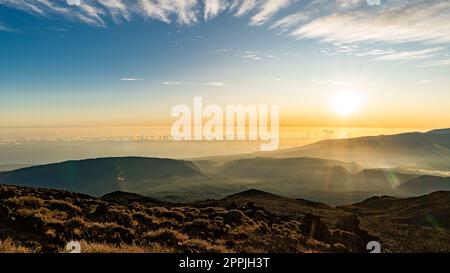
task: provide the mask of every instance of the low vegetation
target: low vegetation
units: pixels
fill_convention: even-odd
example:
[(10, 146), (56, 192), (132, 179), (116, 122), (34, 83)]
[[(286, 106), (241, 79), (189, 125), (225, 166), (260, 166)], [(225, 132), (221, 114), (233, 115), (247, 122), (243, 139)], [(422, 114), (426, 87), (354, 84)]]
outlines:
[[(215, 253), (240, 252), (363, 252), (368, 241), (379, 239), (384, 234), (370, 231), (367, 220), (363, 220), (360, 228), (360, 219), (354, 214), (318, 203), (301, 200), (289, 199), (255, 191), (235, 195), (227, 199), (186, 204), (163, 204), (147, 198), (121, 192), (113, 193), (104, 198), (95, 198), (85, 195), (62, 191), (12, 186), (0, 186), (0, 252), (66, 252), (66, 244), (70, 241), (78, 241), (81, 245), (81, 251), (94, 253), (109, 252), (143, 253), (148, 252)], [(440, 234), (448, 239), (448, 230)], [(395, 246), (399, 241), (390, 242)], [(443, 241), (439, 236), (435, 240)]]

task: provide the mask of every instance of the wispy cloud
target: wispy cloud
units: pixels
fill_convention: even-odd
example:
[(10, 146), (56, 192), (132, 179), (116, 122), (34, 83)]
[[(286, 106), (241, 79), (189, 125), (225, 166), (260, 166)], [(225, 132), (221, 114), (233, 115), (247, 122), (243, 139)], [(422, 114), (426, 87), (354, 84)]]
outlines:
[(224, 10), (228, 7), (229, 1), (228, 2), (224, 0), (204, 0), (204, 20), (207, 21), (215, 17)]
[(254, 61), (258, 61), (262, 60), (262, 57), (257, 53), (259, 52), (253, 51), (246, 51), (242, 53), (241, 52), (240, 56), (242, 59)]
[(221, 49), (216, 49), (212, 50), (212, 53), (220, 54), (223, 53), (231, 52), (233, 50), (229, 48), (219, 48)]
[(126, 20), (130, 20), (131, 15), (131, 11), (127, 5), (121, 0), (99, 0), (99, 3), (105, 7), (109, 12), (113, 18), (116, 22), (120, 18), (125, 18)]
[(286, 7), (294, 2), (296, 2), (296, 0), (266, 0), (262, 3), (261, 3), (259, 11), (251, 18), (251, 24), (254, 25), (259, 25), (263, 24), (271, 18), (275, 14), (280, 10)]
[(4, 5), (10, 7), (25, 11), (29, 13), (41, 16), (58, 15), (63, 16), (71, 20), (76, 20), (90, 25), (101, 26), (105, 26), (105, 22), (101, 17), (105, 15), (105, 11), (99, 6), (99, 1), (86, 1), (88, 0), (78, 2), (74, 1), (37, 0), (0, 0), (0, 5)]
[(165, 81), (161, 83), (164, 85), (173, 86), (193, 86), (191, 85), (200, 86), (221, 87), (225, 87), (226, 85), (225, 83), (217, 81), (205, 82), (195, 82), (177, 81)]
[[(258, 26), (272, 21), (270, 28), (288, 33), (298, 39), (313, 39), (330, 42), (353, 43), (372, 41), (391, 43), (420, 42), (437, 43), (450, 43), (450, 29), (448, 25), (450, 21), (450, 2), (439, 0), (407, 0), (383, 1), (383, 6), (369, 6), (366, 0), (206, 0), (86, 0), (79, 1), (72, 0), (0, 0), (0, 4), (25, 11), (29, 13), (49, 18), (53, 15), (57, 15), (88, 24), (96, 26), (104, 27), (111, 17), (114, 21), (123, 19), (130, 20), (135, 16), (171, 23), (177, 23), (183, 25), (190, 25), (203, 21), (209, 21), (221, 14), (226, 12), (237, 16), (248, 16), (250, 25)], [(72, 5), (67, 4), (71, 1)]]
[(1, 23), (0, 24), (0, 31), (5, 31), (9, 32), (13, 31), (13, 29)]
[(295, 26), (301, 23), (308, 21), (309, 17), (305, 12), (300, 12), (298, 13), (292, 14), (284, 18), (278, 20), (269, 28), (274, 29), (280, 29), (285, 30)]
[(242, 16), (246, 14), (256, 7), (259, 4), (260, 0), (235, 0), (231, 6), (232, 10), (236, 10), (235, 15), (238, 16)]
[(119, 79), (122, 81), (141, 81), (144, 79), (140, 78), (126, 77), (124, 78)]
[(313, 78), (309, 80), (311, 81), (310, 82), (314, 84), (323, 85), (341, 86), (357, 86), (360, 84), (356, 82), (353, 82), (340, 81), (332, 80), (321, 80)]
[(284, 82), (288, 81), (287, 79), (283, 78), (271, 78), (263, 77), (259, 79), (262, 81), (269, 81), (280, 82)]
[(334, 4), (331, 9), (329, 4), (325, 4), (324, 1), (317, 0), (313, 2), (321, 2), (325, 5), (319, 9), (321, 15), (317, 15), (317, 10), (313, 9), (308, 12), (316, 16), (309, 16), (311, 19), (305, 23), (299, 24), (289, 23), (291, 22), (278, 23), (278, 27), (289, 27), (293, 29), (289, 34), (300, 39), (310, 39), (312, 38), (330, 42), (335, 41), (350, 43), (366, 41), (377, 41), (394, 43), (415, 42), (422, 41), (420, 42), (446, 43), (450, 42), (450, 30), (447, 25), (450, 20), (450, 1), (431, 0), (389, 1), (380, 8), (374, 7), (369, 7), (365, 1), (356, 1), (352, 7), (344, 10)]
[(430, 62), (424, 65), (424, 67), (442, 66), (449, 66), (450, 64), (450, 59), (442, 59), (444, 60), (439, 60)]
[(433, 47), (435, 48), (430, 48), (412, 51), (405, 51), (389, 54), (376, 58), (375, 60), (396, 61), (406, 61), (411, 60), (422, 59), (436, 56), (436, 53), (445, 49), (445, 47)]
[(204, 84), (208, 86), (220, 87), (224, 87), (226, 85), (222, 82), (208, 82)]
[(427, 84), (432, 82), (429, 80), (419, 80), (418, 83), (421, 84)]
[(155, 1), (149, 0), (139, 0), (140, 6), (145, 12), (146, 15), (154, 19), (157, 19), (169, 23), (172, 21), (171, 17), (175, 17), (177, 22), (180, 24), (188, 25), (196, 23), (198, 20), (198, 0), (159, 0)]
[(355, 53), (355, 56), (379, 56), (391, 54), (395, 53), (395, 50), (388, 48), (389, 49), (373, 48), (367, 48)]

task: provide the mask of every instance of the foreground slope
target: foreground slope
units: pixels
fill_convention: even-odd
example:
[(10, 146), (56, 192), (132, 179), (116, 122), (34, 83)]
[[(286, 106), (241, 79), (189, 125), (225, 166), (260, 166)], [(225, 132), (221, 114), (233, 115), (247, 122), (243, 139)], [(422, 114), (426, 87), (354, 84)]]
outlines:
[(114, 192), (101, 198), (57, 190), (12, 186), (0, 186), (0, 241), (0, 251), (45, 252), (63, 251), (67, 240), (80, 240), (83, 252), (297, 252), (364, 252), (368, 241), (376, 240), (380, 242), (385, 252), (450, 252), (449, 210), (450, 194), (446, 191), (416, 198), (400, 199), (389, 197), (375, 197), (354, 205), (337, 208), (301, 199), (287, 198), (256, 190), (250, 190), (232, 195), (222, 199), (180, 204), (162, 202), (155, 199), (125, 192)]
[(441, 251), (450, 252), (450, 192), (446, 191), (441, 191), (417, 197), (407, 198), (397, 198), (386, 196), (378, 197), (374, 197), (353, 205), (344, 206), (340, 208), (348, 212), (355, 213), (361, 220), (361, 227), (371, 230), (373, 234), (380, 237), (380, 241), (384, 242), (385, 248), (387, 247), (389, 251), (397, 250), (403, 252), (439, 252)]
[[(0, 240), (8, 242), (9, 247), (24, 250), (42, 252), (53, 252), (62, 251), (66, 243), (71, 240), (78, 240), (82, 242), (82, 249), (86, 252), (262, 252), (348, 252), (363, 251), (366, 241), (374, 238), (356, 226), (352, 230), (332, 229), (319, 216), (309, 213), (303, 213), (294, 217), (276, 213), (253, 203), (226, 205), (227, 200), (218, 201), (224, 205), (203, 203), (193, 204), (168, 204), (150, 198), (123, 192), (115, 192), (100, 198), (95, 198), (85, 195), (56, 190), (10, 186), (0, 186)], [(279, 197), (257, 191), (256, 198), (260, 195), (273, 199), (285, 200)], [(342, 211), (339, 221), (344, 222), (352, 216)], [(313, 209), (315, 203), (307, 204)], [(298, 206), (302, 207), (303, 202), (298, 202)], [(241, 199), (236, 194), (233, 199)], [(327, 210), (326, 206), (322, 205), (322, 210)], [(336, 209), (328, 208), (335, 213)]]

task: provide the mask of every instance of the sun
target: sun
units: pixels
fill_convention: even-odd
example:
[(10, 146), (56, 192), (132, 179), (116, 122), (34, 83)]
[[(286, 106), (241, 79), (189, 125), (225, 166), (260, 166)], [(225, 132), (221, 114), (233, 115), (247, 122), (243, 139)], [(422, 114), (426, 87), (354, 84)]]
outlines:
[(356, 114), (358, 112), (359, 112), (364, 102), (363, 96), (359, 93), (354, 91), (342, 91), (337, 93), (332, 97), (331, 102), (331, 109), (336, 113), (340, 115), (345, 117)]

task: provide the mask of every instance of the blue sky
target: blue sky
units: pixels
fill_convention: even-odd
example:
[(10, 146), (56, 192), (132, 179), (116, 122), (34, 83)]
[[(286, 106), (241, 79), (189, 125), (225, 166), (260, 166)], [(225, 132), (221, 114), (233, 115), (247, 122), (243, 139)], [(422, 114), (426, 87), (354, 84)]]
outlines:
[(191, 102), (194, 95), (202, 95), (209, 103), (276, 103), (282, 106), (282, 124), (301, 126), (339, 125), (343, 122), (328, 109), (328, 101), (337, 93), (349, 90), (363, 93), (368, 102), (359, 115), (346, 120), (347, 125), (412, 127), (411, 112), (418, 126), (442, 127), (449, 126), (450, 72), (450, 3), (445, 1), (401, 0), (382, 1), (381, 6), (369, 6), (365, 0), (303, 0), (271, 0), (199, 1), (195, 0), (139, 1), (104, 0), (99, 1), (13, 0), (0, 0), (0, 127), (23, 126), (143, 125), (169, 124), (171, 105)]

